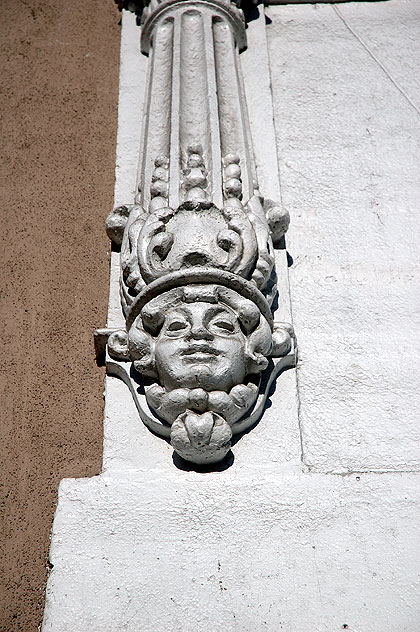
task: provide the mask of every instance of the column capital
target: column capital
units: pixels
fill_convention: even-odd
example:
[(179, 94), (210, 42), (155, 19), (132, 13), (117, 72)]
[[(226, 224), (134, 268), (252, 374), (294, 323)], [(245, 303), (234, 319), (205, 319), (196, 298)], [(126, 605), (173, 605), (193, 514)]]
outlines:
[(142, 33), (141, 38), (141, 49), (143, 54), (148, 55), (155, 26), (163, 20), (188, 11), (195, 10), (211, 13), (213, 18), (227, 20), (230, 24), (232, 28), (235, 42), (240, 52), (246, 49), (246, 44), (245, 21), (244, 14), (240, 6), (240, 0), (236, 2), (229, 0), (146, 0), (143, 4), (143, 8), (141, 16)]

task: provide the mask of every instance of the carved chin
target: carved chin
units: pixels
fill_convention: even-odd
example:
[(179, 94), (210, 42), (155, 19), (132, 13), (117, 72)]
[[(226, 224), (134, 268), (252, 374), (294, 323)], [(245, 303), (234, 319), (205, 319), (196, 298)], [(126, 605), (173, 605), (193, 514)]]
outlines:
[(158, 366), (159, 381), (167, 391), (180, 388), (185, 388), (192, 389), (199, 388), (209, 391), (217, 390), (222, 391), (229, 392), (234, 385), (242, 383), (245, 377), (245, 367), (218, 361), (213, 355), (211, 358), (201, 358), (197, 356), (196, 358), (189, 357), (180, 362), (174, 367)]

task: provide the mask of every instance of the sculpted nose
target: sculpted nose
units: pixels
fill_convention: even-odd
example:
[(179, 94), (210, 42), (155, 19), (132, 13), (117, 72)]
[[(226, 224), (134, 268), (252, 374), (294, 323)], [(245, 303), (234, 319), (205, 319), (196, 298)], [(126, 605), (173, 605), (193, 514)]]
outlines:
[(201, 322), (192, 325), (189, 334), (189, 339), (200, 340), (213, 340), (213, 335), (205, 328)]

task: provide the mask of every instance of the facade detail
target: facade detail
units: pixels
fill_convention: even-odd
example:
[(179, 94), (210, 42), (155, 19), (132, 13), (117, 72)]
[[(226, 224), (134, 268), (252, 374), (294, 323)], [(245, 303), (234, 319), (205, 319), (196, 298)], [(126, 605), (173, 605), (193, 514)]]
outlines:
[[(221, 0), (174, 0), (122, 12), (114, 205), (106, 226), (112, 242), (107, 323), (95, 336), (99, 363), (106, 364), (102, 469), (88, 478), (64, 478), (60, 483), (51, 540), (43, 632), (203, 632), (228, 630), (415, 632), (419, 614), (420, 403), (419, 270), (420, 177), (414, 166), (420, 161), (419, 84), (413, 71), (420, 51), (418, 0), (256, 6), (248, 11), (246, 29), (239, 8)], [(74, 407), (74, 429), (60, 433), (60, 441), (95, 426), (87, 387), (81, 385)], [(89, 261), (70, 260), (68, 270), (79, 274), (68, 290), (78, 303), (100, 263), (91, 251)], [(87, 47), (71, 51), (72, 65), (94, 69), (98, 60), (86, 56)], [(66, 380), (55, 386), (60, 410), (75, 377), (65, 363)], [(86, 202), (86, 214), (78, 213), (71, 246), (92, 217), (92, 206)], [(69, 475), (90, 459), (87, 452), (74, 455), (60, 470)], [(64, 209), (56, 233), (58, 247), (68, 237), (69, 213)], [(35, 382), (29, 379), (21, 411), (30, 417)], [(39, 300), (32, 303), (25, 340), (33, 336)], [(51, 411), (45, 416), (43, 444), (55, 435)], [(292, 320), (299, 337), (299, 370), (286, 369), (296, 362)], [(70, 325), (79, 311), (76, 304), (63, 320)], [(293, 218), (293, 229), (283, 238), (289, 220), (283, 205)], [(48, 325), (41, 334), (47, 343), (54, 332)], [(54, 36), (58, 22), (54, 17), (47, 32)], [(27, 474), (27, 453), (19, 463)], [(83, 375), (90, 350), (84, 349)], [(45, 245), (40, 262), (53, 249)], [(96, 38), (107, 37), (94, 26)]]
[(274, 201), (264, 199), (259, 191), (238, 54), (246, 47), (245, 24), (241, 8), (226, 0), (182, 0), (158, 2), (154, 0), (144, 9), (141, 48), (150, 59), (136, 203), (116, 208), (107, 219), (107, 234), (121, 251), (120, 294), (126, 329), (102, 330), (107, 340), (107, 371), (122, 378), (130, 388), (143, 422), (154, 432), (169, 439), (175, 451), (186, 460), (200, 465), (222, 461), (230, 448), (232, 436), (250, 428), (260, 419), (272, 382), (282, 370), (295, 364), (294, 334), (290, 324), (274, 322), (272, 312), (274, 302), (284, 300), (277, 293), (273, 246), (281, 242), (290, 218)]

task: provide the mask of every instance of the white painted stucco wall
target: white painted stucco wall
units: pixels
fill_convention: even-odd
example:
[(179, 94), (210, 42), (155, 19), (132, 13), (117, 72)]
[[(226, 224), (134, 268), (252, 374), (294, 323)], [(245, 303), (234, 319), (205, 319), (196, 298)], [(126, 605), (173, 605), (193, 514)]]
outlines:
[(418, 238), (420, 227), (420, 79), (420, 3), (415, 0), (391, 0), (387, 2), (270, 7), (267, 12), (272, 21), (268, 33), (283, 202), (293, 218), (287, 246), (294, 261), (290, 271), (294, 323), (299, 336), (301, 362), (298, 373), (304, 461), (313, 471), (418, 471), (420, 455), (420, 334), (420, 252)]
[[(265, 30), (263, 17), (248, 24), (249, 50), (242, 56), (261, 187), (268, 197), (279, 196), (274, 153), (277, 141), (282, 201), (293, 217), (287, 243), (293, 263), (289, 269), (293, 321), (298, 335), (301, 359), (297, 371), (283, 374), (261, 423), (234, 446), (234, 461), (230, 468), (206, 474), (178, 469), (173, 463), (171, 447), (144, 428), (123, 382), (107, 377), (103, 475), (92, 479), (62, 481), (53, 532), (44, 632), (166, 632), (255, 631), (316, 632), (417, 632), (420, 624), (420, 536), (418, 527), (420, 507), (418, 424), (418, 295), (419, 120), (420, 92), (418, 76), (420, 18), (418, 1), (391, 0), (386, 2), (333, 6), (279, 6), (266, 9), (271, 22)], [(142, 115), (137, 103), (144, 87), (147, 61), (138, 54), (138, 32), (131, 15), (124, 16), (117, 167), (116, 205), (132, 201)], [(109, 325), (119, 324), (119, 312), (114, 258)], [(278, 252), (280, 286), (287, 292), (287, 278), (282, 265), (284, 253)], [(274, 131), (267, 62), (269, 53), (274, 110)]]

